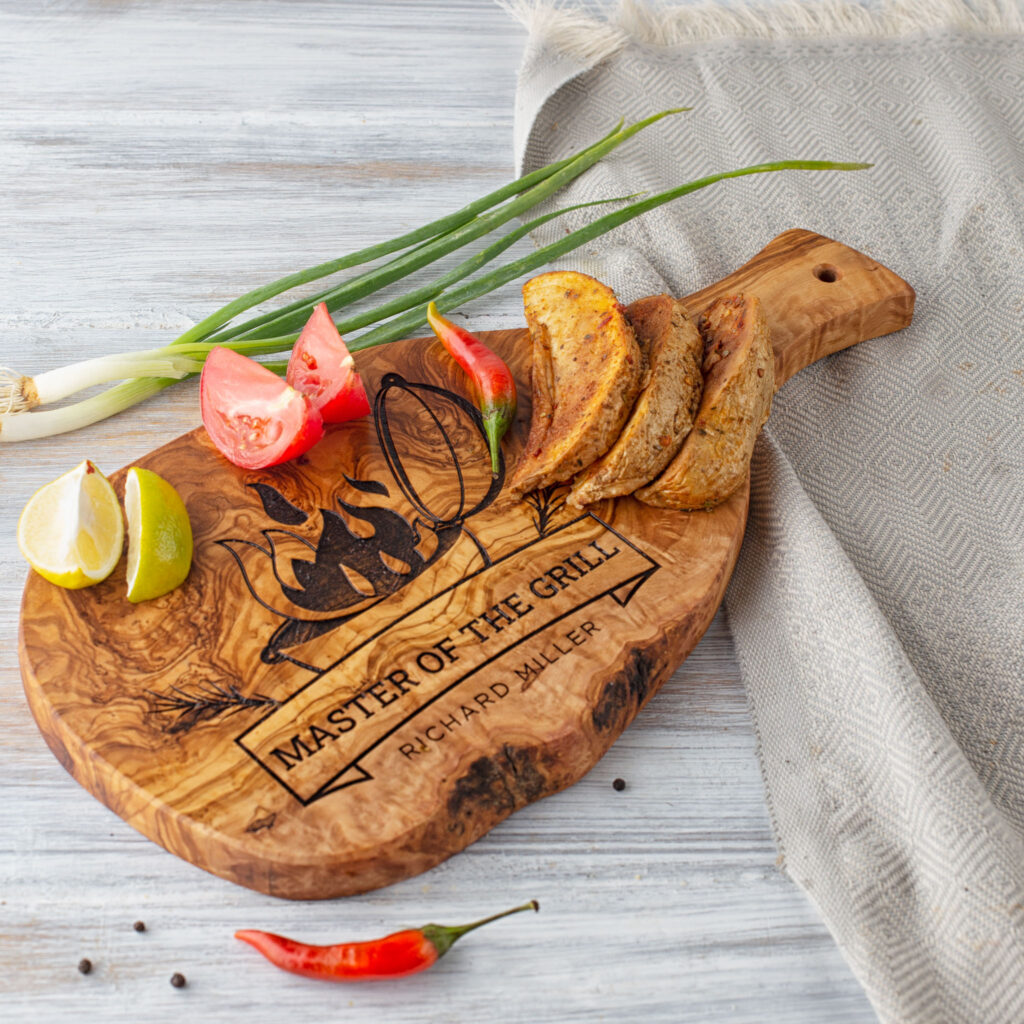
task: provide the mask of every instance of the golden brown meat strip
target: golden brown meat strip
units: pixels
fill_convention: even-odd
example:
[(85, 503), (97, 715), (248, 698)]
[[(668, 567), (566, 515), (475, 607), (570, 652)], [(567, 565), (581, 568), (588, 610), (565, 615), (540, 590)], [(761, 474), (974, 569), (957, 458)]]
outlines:
[(641, 352), (631, 328), (611, 289), (582, 273), (560, 271), (536, 276), (523, 286), (525, 313), (533, 341), (533, 365), (531, 383), (533, 406), (530, 430), (523, 455), (508, 486), (513, 494), (522, 495), (537, 488), (567, 480), (604, 453), (616, 439), (638, 394), (643, 366)]
[(703, 395), (693, 429), (672, 462), (654, 482), (634, 493), (639, 500), (660, 507), (691, 510), (713, 507), (728, 498), (746, 477), (756, 436), (768, 417), (774, 390), (774, 357), (768, 329), (759, 300), (755, 296), (736, 295), (718, 300), (701, 318), (699, 325), (705, 344)]
[(657, 295), (637, 301), (626, 308), (627, 317), (647, 358), (647, 379), (621, 434), (607, 453), (577, 476), (566, 503), (577, 508), (603, 499), (631, 493), (652, 480), (668, 465), (689, 433), (699, 404), (703, 385), (702, 369), (703, 340), (682, 303), (667, 295)]

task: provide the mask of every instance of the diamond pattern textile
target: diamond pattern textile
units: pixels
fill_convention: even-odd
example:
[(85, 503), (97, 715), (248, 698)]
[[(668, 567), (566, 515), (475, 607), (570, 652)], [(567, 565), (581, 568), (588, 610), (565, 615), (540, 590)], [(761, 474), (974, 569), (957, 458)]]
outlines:
[[(803, 29), (791, 3), (779, 18), (729, 20), (732, 14), (672, 12), (671, 24), (630, 2), (617, 20), (519, 4), (532, 29), (517, 100), (517, 141), (525, 171), (563, 156), (605, 133), (621, 115), (631, 121), (672, 105), (695, 108), (646, 130), (559, 195), (559, 204), (663, 188), (716, 171), (785, 157), (872, 161), (873, 170), (847, 174), (791, 172), (726, 181), (636, 220), (562, 261), (607, 281), (625, 302), (659, 290), (684, 295), (730, 272), (781, 231), (799, 226), (842, 241), (890, 266), (918, 290), (913, 326), (838, 354), (802, 371), (780, 390), (754, 456), (750, 523), (726, 604), (757, 732), (769, 807), (786, 868), (815, 902), (883, 1021), (998, 1024), (1024, 1021), (1024, 34), (1024, 11), (1014, 3), (887, 5), (855, 22), (830, 3)], [(546, 243), (566, 228), (559, 222), (537, 240)]]

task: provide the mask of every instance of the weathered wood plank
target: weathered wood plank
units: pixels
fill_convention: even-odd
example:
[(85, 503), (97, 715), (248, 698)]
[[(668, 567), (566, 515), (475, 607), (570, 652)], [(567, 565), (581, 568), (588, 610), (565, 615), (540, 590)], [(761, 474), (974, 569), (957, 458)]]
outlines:
[[(419, 879), (347, 901), (303, 905), (272, 900), (206, 876), (140, 837), (73, 783), (47, 751), (24, 704), (16, 661), (17, 611), (25, 570), (12, 544), (17, 514), (33, 490), (87, 456), (110, 471), (199, 423), (194, 387), (186, 385), (113, 422), (0, 454), (0, 707), (6, 768), (0, 805), (0, 990), (9, 1019), (111, 1021), (217, 1019), (338, 1016), (356, 1021), (509, 1020), (556, 1022), (575, 1020), (861, 1022), (873, 1014), (808, 901), (776, 867), (750, 725), (726, 625), (721, 619), (599, 765), (578, 786), (519, 812), (467, 851)], [(487, 0), (456, 3), (185, 2), (21, 4), (6, 0), (0, 33), (0, 362), (35, 371), (90, 354), (153, 345), (240, 291), (276, 275), (409, 227), (504, 181), (510, 172), (512, 94), (523, 34)], [(435, 971), (394, 986), (333, 989), (279, 974), (229, 936), (238, 926), (260, 926), (321, 941), (377, 934), (407, 922), (459, 921), (533, 895), (542, 901), (542, 915), (512, 919), (456, 949)], [(518, 300), (511, 289), (473, 316), (475, 327), (499, 329), (522, 322)], [(183, 992), (166, 983), (174, 969), (190, 977)], [(83, 955), (97, 963), (89, 978), (74, 970)], [(438, 167), (438, 175), (416, 177), (410, 165)], [(619, 775), (630, 784), (621, 794), (609, 785)], [(150, 931), (130, 930), (141, 917)]]

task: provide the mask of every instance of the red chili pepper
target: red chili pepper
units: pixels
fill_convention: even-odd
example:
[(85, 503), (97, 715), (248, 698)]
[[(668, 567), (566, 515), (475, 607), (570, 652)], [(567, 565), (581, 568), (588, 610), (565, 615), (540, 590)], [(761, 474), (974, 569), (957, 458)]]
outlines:
[(478, 405), (482, 414), (492, 462), (492, 473), (497, 474), (499, 444), (515, 416), (517, 401), (515, 382), (512, 373), (502, 359), (471, 333), (442, 316), (432, 301), (427, 310), (428, 321), (435, 334), (455, 360), (470, 377)]
[(401, 931), (377, 940), (321, 946), (302, 943), (271, 933), (255, 930), (239, 930), (234, 936), (250, 944), (277, 966), (291, 972), (315, 978), (337, 981), (382, 980), (399, 977), (425, 970), (443, 956), (462, 935), (492, 921), (527, 910), (539, 911), (539, 904), (534, 900), (528, 903), (467, 925), (451, 927), (429, 924), (421, 928)]

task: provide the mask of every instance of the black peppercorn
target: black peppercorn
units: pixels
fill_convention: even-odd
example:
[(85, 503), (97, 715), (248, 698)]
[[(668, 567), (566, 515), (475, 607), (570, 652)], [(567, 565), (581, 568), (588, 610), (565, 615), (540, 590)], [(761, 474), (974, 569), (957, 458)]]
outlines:
[(138, 920), (133, 923), (133, 929), (137, 932), (143, 932), (146, 930), (146, 926), (144, 922), (140, 920)]
[(626, 782), (621, 778), (616, 778), (612, 784), (613, 788), (617, 791), (623, 791), (626, 787)]
[(170, 984), (176, 988), (182, 988), (186, 986), (186, 979), (184, 975), (179, 972), (175, 972), (170, 979)]
[(92, 969), (92, 963), (88, 958), (82, 958), (79, 962), (77, 966), (79, 972), (84, 975), (90, 973)]

